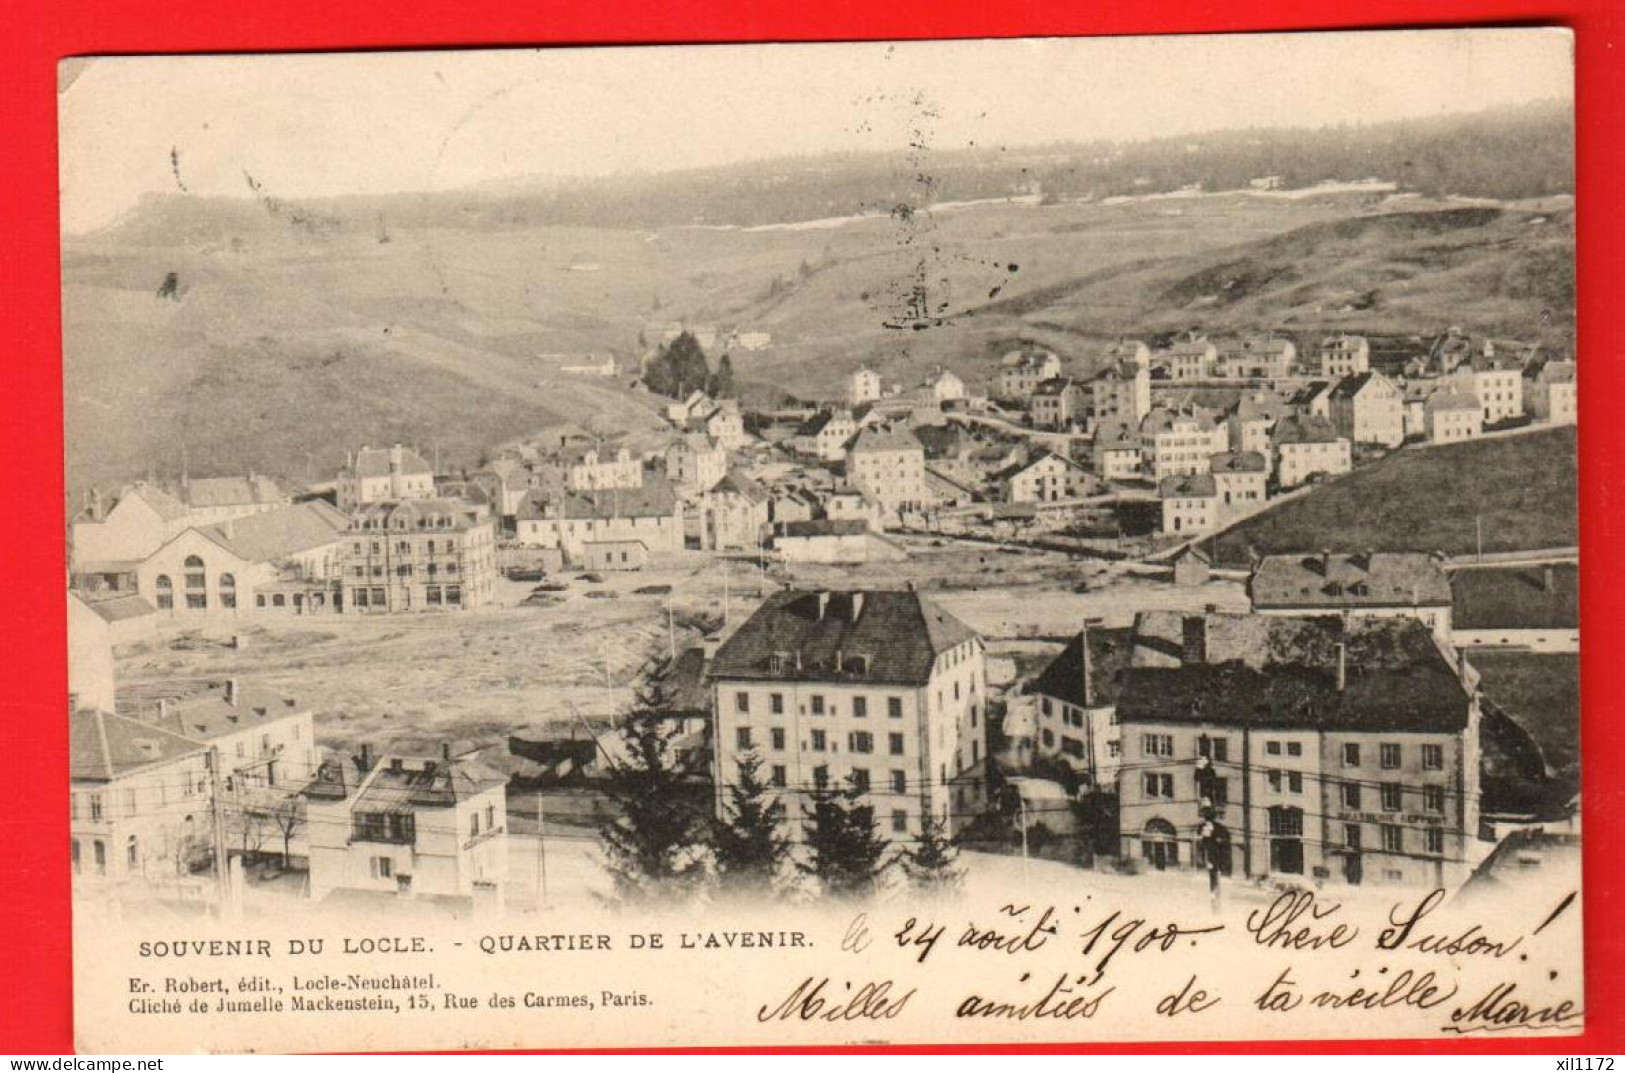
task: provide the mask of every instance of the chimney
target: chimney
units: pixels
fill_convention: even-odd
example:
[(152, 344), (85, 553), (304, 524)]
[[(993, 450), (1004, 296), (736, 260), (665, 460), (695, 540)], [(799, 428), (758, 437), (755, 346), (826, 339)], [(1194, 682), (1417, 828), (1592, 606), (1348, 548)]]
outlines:
[(828, 607), (830, 596), (828, 591), (821, 591), (816, 595), (817, 603), (817, 617), (820, 622), (825, 619)]
[[(865, 594), (861, 591), (856, 591), (851, 594), (851, 622), (856, 623), (861, 615), (865, 601)], [(1548, 579), (1548, 591), (1550, 591), (1549, 581), (1550, 575), (1550, 567), (1547, 571)]]
[(374, 760), (372, 745), (368, 742), (361, 743), (359, 754), (356, 758), (358, 767), (362, 773), (368, 772), (373, 768)]
[(98, 522), (103, 520), (103, 504), (101, 492), (99, 488), (93, 488), (91, 494), (91, 516), (93, 520)]
[(450, 742), (442, 742), (441, 755), (443, 760), (449, 764), (452, 759), (452, 747)]
[(1339, 693), (1345, 691), (1347, 678), (1346, 655), (1347, 647), (1345, 643), (1340, 641), (1336, 646), (1337, 655), (1336, 678), (1337, 689)]
[(404, 456), (402, 444), (397, 443), (391, 447), (389, 455), (389, 467), (392, 472), (396, 472), (400, 470), (404, 463)]
[(1329, 576), (1331, 566), (1332, 554), (1328, 548), (1321, 551), (1321, 560), (1322, 576)]
[(1552, 564), (1547, 564), (1543, 567), (1542, 576), (1542, 591), (1549, 594), (1555, 592), (1554, 569)]
[(1183, 628), (1182, 645), (1182, 663), (1189, 665), (1206, 663), (1206, 617), (1202, 615), (1185, 615), (1182, 621)]
[(229, 706), (236, 707), (240, 699), (240, 694), (238, 680), (234, 677), (225, 680), (223, 694), (225, 703)]

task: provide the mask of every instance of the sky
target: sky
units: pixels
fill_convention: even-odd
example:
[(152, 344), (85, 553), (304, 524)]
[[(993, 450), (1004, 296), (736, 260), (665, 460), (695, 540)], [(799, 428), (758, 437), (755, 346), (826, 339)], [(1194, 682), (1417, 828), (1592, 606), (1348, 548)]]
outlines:
[(65, 61), (58, 73), (62, 228), (79, 233), (111, 224), (149, 193), (249, 197), (246, 171), (272, 196), (288, 198), (444, 190), (527, 177), (587, 177), (632, 171), (661, 171), (828, 151), (904, 148), (915, 135), (937, 148), (1035, 145), (1059, 141), (1132, 140), (1237, 128), (1372, 123), (1572, 97), (1572, 39), (1562, 30), (1495, 29), (1304, 34), (837, 44), (811, 44), (236, 56), (126, 57)]

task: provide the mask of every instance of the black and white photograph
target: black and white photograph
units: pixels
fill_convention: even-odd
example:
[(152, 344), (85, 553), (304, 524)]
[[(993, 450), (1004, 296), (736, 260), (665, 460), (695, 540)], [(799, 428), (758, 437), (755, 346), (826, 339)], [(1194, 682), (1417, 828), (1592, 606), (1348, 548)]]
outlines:
[(1210, 36), (115, 57), (64, 60), (59, 78), (72, 864), (79, 1046), (90, 1051), (1420, 1037), (1577, 1033), (1584, 1027), (1580, 855), (1579, 564), (1572, 36), (1524, 28)]

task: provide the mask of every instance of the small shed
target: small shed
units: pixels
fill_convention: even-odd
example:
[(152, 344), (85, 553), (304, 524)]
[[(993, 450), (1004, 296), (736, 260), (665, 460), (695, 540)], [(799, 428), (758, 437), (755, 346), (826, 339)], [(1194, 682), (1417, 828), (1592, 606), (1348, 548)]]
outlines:
[(1173, 580), (1176, 585), (1193, 587), (1205, 584), (1210, 578), (1210, 561), (1197, 545), (1191, 543), (1173, 557)]

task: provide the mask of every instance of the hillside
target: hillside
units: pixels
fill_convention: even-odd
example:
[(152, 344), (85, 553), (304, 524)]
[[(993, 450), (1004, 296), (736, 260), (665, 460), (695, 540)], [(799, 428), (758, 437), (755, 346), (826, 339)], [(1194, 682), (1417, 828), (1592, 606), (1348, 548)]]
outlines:
[(1370, 466), (1257, 514), (1205, 542), (1218, 565), (1243, 567), (1257, 555), (1308, 550), (1442, 552), (1448, 555), (1470, 555), (1477, 550), (1478, 520), (1482, 523), (1484, 553), (1575, 546), (1578, 542), (1576, 433), (1573, 426), (1456, 444), (1399, 451)]

